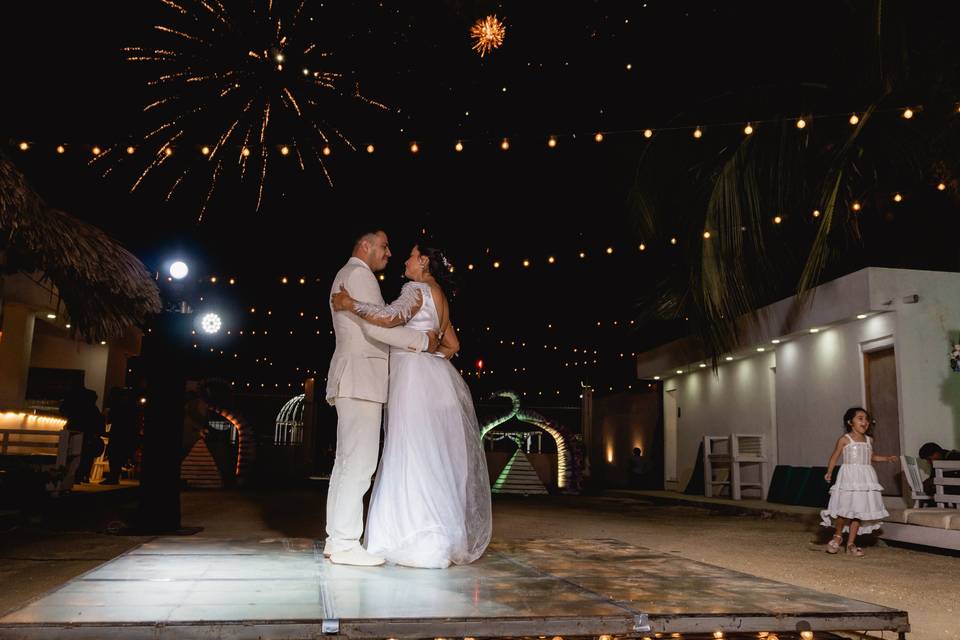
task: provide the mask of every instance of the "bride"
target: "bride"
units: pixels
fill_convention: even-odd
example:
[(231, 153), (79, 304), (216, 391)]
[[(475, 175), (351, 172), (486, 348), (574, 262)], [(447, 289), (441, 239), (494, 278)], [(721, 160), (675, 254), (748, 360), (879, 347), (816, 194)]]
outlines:
[(459, 342), (450, 320), (449, 303), (440, 282), (449, 278), (449, 263), (440, 251), (414, 246), (405, 264), (406, 282), (397, 300), (387, 306), (356, 302), (343, 287), (332, 299), (335, 310), (353, 312), (371, 323), (386, 327), (402, 325), (422, 331), (437, 330), (443, 338), (436, 354), (391, 350), (389, 388), (385, 421), (385, 441), (368, 512), (365, 541), (368, 552), (397, 564), (414, 567), (439, 568), (469, 563), (480, 557), (490, 541), (492, 526), (490, 486), (478, 421), (469, 389), (449, 360), (459, 349)]

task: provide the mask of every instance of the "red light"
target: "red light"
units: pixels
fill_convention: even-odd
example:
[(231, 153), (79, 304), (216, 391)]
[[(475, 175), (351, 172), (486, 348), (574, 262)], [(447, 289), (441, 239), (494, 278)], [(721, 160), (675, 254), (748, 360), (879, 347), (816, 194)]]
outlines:
[(475, 364), (477, 370), (482, 370), (484, 367), (484, 362), (482, 359), (478, 359)]

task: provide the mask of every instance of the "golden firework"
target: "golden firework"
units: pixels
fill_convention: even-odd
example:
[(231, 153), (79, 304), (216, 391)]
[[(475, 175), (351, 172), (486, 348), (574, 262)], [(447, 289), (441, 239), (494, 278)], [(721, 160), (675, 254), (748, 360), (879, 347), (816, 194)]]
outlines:
[(495, 15), (490, 15), (485, 18), (479, 20), (470, 28), (470, 35), (475, 41), (472, 49), (478, 52), (481, 58), (492, 50), (500, 47), (504, 42), (506, 27)]

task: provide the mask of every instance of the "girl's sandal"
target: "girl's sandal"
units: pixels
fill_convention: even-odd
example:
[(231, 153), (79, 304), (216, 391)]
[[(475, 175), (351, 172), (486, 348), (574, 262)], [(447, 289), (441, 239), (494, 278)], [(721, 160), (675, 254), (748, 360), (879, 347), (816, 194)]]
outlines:
[(831, 539), (827, 544), (826, 552), (830, 554), (836, 554), (840, 551), (841, 547), (842, 539), (842, 535), (834, 535)]
[(853, 544), (850, 544), (846, 546), (847, 553), (857, 557), (861, 557), (865, 555), (861, 548)]

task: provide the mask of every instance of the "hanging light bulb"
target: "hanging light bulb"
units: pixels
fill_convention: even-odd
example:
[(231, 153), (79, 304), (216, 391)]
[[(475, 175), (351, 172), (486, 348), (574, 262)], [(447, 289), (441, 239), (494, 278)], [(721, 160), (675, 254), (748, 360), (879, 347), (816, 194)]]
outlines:
[(855, 113), (850, 116), (849, 121), (850, 125), (856, 125), (858, 124), (860, 120), (859, 116)]
[(754, 129), (750, 123), (749, 123), (744, 127), (744, 131), (743, 129), (745, 135), (751, 135), (754, 131)]

